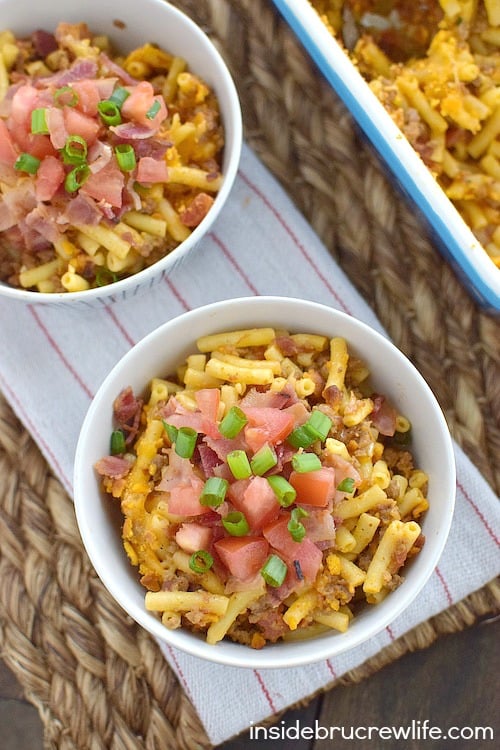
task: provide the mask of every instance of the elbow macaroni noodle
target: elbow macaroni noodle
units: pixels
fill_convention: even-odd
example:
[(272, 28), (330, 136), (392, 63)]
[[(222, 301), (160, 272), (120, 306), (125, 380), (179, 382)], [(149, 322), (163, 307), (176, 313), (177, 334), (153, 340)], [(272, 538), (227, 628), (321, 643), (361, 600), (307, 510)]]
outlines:
[[(297, 639), (335, 631), (344, 632), (360, 608), (375, 605), (401, 583), (405, 563), (422, 547), (423, 539), (418, 519), (428, 507), (426, 496), (428, 477), (423, 468), (415, 468), (408, 443), (412, 428), (407, 419), (392, 409), (393, 436), (381, 434), (374, 409), (375, 401), (366, 365), (350, 354), (348, 344), (342, 337), (329, 338), (265, 328), (219, 333), (199, 338), (195, 352), (173, 373), (162, 373), (152, 380), (141, 409), (139, 433), (123, 457), (130, 464), (130, 472), (117, 478), (98, 469), (106, 492), (120, 501), (124, 520), (123, 543), (132, 564), (139, 567), (142, 583), (148, 590), (144, 603), (148, 610), (159, 613), (166, 627), (187, 627), (203, 633), (211, 645), (226, 637), (259, 649), (268, 641)], [(161, 485), (173, 459), (171, 442), (164, 425), (173, 408), (200, 419), (200, 397), (218, 393), (213, 419), (217, 425), (234, 405), (246, 403), (242, 398), (273, 398), (273, 394), (287, 394), (302, 423), (310, 410), (319, 409), (332, 420), (327, 439), (314, 442), (312, 448), (324, 467), (336, 467), (334, 471), (359, 478), (341, 491), (338, 485), (328, 504), (320, 509), (306, 503), (297, 504), (308, 515), (324, 523), (328, 515), (335, 528), (321, 546), (323, 558), (312, 581), (296, 575), (293, 585), (273, 589), (259, 573), (239, 582), (223, 568), (211, 541), (204, 550), (217, 559), (212, 568), (200, 572), (191, 567), (191, 554), (199, 554), (196, 540), (193, 548), (180, 541), (179, 532), (191, 528), (206, 538), (202, 516), (179, 516), (169, 510), (174, 485)], [(297, 364), (300, 354), (311, 353), (307, 375), (315, 384), (315, 394), (304, 394), (300, 385), (307, 374)], [(211, 510), (212, 525), (229, 510), (227, 498), (220, 509)], [(354, 425), (343, 413), (361, 402)], [(194, 472), (189, 482), (201, 481), (201, 467), (193, 460)], [(295, 367), (289, 375), (284, 375), (281, 365), (290, 360)], [(261, 531), (247, 531), (245, 539), (261, 539)], [(198, 427), (198, 445), (211, 442)], [(276, 443), (275, 450), (287, 450), (286, 441)], [(278, 519), (287, 511), (282, 507)]]

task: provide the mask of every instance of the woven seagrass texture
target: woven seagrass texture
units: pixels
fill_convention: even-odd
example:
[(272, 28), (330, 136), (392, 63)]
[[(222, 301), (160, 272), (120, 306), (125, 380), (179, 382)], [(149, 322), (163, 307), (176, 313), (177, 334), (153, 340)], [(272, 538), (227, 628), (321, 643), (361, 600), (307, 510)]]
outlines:
[[(397, 344), (414, 361), (433, 388), (447, 416), (453, 435), (495, 488), (500, 484), (499, 418), (500, 398), (498, 323), (481, 313), (426, 237), (422, 225), (385, 176), (376, 158), (364, 143), (339, 100), (322, 79), (269, 0), (179, 0), (175, 3), (207, 31), (224, 55), (233, 74), (242, 102), (246, 139), (278, 179), (382, 321)], [(141, 750), (210, 748), (209, 742), (195, 712), (153, 640), (115, 606), (97, 578), (82, 547), (71, 502), (30, 437), (6, 402), (0, 397), (0, 653), (19, 680), (28, 699), (38, 708), (44, 725), (46, 748), (68, 750)], [(500, 610), (500, 590), (492, 584), (422, 625), (343, 678), (342, 683), (360, 681), (405, 652), (426, 647), (440, 635), (470, 626), (480, 617)]]

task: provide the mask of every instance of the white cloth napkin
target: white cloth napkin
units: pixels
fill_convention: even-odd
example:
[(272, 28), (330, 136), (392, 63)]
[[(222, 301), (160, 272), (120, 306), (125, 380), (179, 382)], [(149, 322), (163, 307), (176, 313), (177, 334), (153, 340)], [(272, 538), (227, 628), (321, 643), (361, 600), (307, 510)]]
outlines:
[[(274, 294), (310, 299), (346, 311), (383, 332), (381, 325), (279, 185), (245, 145), (236, 183), (228, 202), (211, 231), (187, 259), (175, 267), (168, 279), (141, 296), (96, 310), (80, 310), (76, 313), (33, 304), (24, 306), (0, 299), (0, 388), (71, 496), (73, 461), (79, 429), (91, 399), (109, 370), (136, 341), (165, 321), (185, 311), (213, 301), (241, 296)], [(493, 579), (500, 570), (498, 499), (462, 451), (456, 446), (458, 485), (456, 512), (448, 544), (437, 569), (414, 604), (389, 627), (367, 644), (329, 660), (295, 670), (249, 670), (213, 665), (167, 647), (162, 650), (199, 714), (212, 743), (217, 744), (318, 691), (421, 622), (443, 610)], [(221, 711), (219, 707), (234, 705), (234, 695), (245, 696), (237, 711)]]

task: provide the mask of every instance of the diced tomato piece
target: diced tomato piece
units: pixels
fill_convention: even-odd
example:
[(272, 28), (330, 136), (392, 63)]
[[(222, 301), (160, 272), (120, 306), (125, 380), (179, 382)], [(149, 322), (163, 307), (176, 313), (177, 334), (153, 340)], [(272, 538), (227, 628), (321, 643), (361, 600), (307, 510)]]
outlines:
[(187, 552), (193, 553), (203, 549), (207, 550), (210, 546), (213, 534), (212, 527), (193, 522), (191, 523), (183, 523), (175, 534), (175, 540), (180, 547)]
[(255, 452), (266, 443), (275, 444), (284, 440), (294, 427), (294, 415), (288, 412), (270, 407), (243, 407), (243, 410), (248, 419), (248, 423), (245, 429), (245, 438), (250, 448)]
[(333, 468), (329, 467), (323, 467), (315, 471), (305, 472), (298, 472), (292, 471), (289, 478), (289, 482), (293, 486), (297, 493), (296, 502), (300, 504), (305, 504), (320, 507), (326, 507), (334, 496), (335, 490), (335, 472)]
[(38, 201), (50, 201), (58, 189), (65, 179), (65, 170), (60, 160), (53, 156), (48, 156), (41, 161), (36, 175), (35, 182), (35, 195)]
[(275, 494), (267, 480), (263, 477), (258, 476), (254, 476), (247, 480), (240, 480), (230, 485), (229, 490), (229, 497), (235, 508), (244, 514), (252, 531), (260, 530), (272, 521), (277, 517), (281, 509)]
[(83, 138), (89, 145), (96, 140), (100, 127), (99, 122), (94, 118), (88, 116), (73, 107), (67, 107), (63, 110), (65, 127), (69, 135), (77, 135)]
[(269, 546), (267, 541), (261, 537), (226, 537), (215, 542), (214, 547), (222, 561), (232, 575), (240, 580), (244, 581), (253, 578), (263, 566), (267, 558)]
[(97, 115), (98, 105), (101, 99), (101, 93), (97, 81), (89, 79), (83, 79), (72, 83), (72, 88), (78, 95), (77, 108), (84, 113), (91, 116)]
[(200, 496), (205, 482), (195, 476), (188, 484), (174, 486), (171, 490), (168, 501), (168, 507), (169, 513), (178, 516), (196, 516), (211, 512), (211, 509), (207, 506), (202, 506), (199, 501)]
[(195, 400), (202, 414), (208, 419), (214, 422), (216, 421), (218, 414), (220, 399), (220, 390), (217, 388), (204, 388), (195, 392)]
[(263, 529), (263, 535), (268, 542), (287, 563), (290, 568), (294, 567), (295, 560), (299, 564), (302, 574), (306, 580), (313, 581), (316, 577), (322, 561), (322, 552), (311, 540), (306, 537), (300, 542), (295, 542), (292, 537), (287, 527), (289, 519), (288, 514), (286, 517), (278, 519)]

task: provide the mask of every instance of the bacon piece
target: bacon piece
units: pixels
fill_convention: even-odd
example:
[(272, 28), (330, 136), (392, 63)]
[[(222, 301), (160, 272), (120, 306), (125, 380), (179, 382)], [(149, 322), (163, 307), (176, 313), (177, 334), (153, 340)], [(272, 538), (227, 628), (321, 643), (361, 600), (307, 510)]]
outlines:
[(396, 425), (397, 411), (387, 400), (383, 395), (374, 395), (372, 398), (374, 407), (370, 417), (374, 425), (382, 435), (389, 436), (394, 436), (396, 429)]
[(125, 181), (124, 176), (117, 164), (115, 157), (113, 157), (106, 166), (96, 174), (91, 174), (80, 189), (80, 192), (93, 198), (97, 201), (104, 201), (113, 207), (121, 208), (122, 204), (122, 193)]
[(55, 107), (48, 107), (46, 113), (46, 121), (49, 132), (50, 140), (55, 149), (61, 149), (65, 146), (68, 135), (65, 122), (64, 114), (62, 109)]
[(57, 42), (55, 37), (53, 34), (49, 33), (42, 29), (38, 29), (32, 33), (31, 40), (36, 53), (39, 57), (44, 58), (52, 52), (57, 50)]
[(143, 402), (141, 398), (136, 398), (131, 387), (124, 388), (115, 399), (113, 405), (113, 410), (114, 416), (119, 426), (126, 434), (126, 444), (129, 444), (135, 437), (138, 431)]
[(61, 71), (49, 76), (39, 78), (36, 82), (38, 87), (43, 87), (52, 86), (58, 88), (83, 79), (89, 79), (96, 78), (98, 73), (98, 68), (95, 61), (88, 59), (81, 59), (75, 61), (71, 67), (65, 70)]
[(98, 460), (94, 466), (97, 472), (102, 476), (118, 479), (127, 475), (131, 468), (132, 464), (126, 459), (121, 456), (115, 456), (109, 455)]
[(18, 155), (13, 143), (10, 133), (3, 119), (0, 119), (0, 162), (5, 165), (13, 167)]
[(88, 162), (89, 168), (94, 174), (100, 171), (108, 164), (112, 157), (113, 153), (111, 146), (99, 140), (97, 140), (91, 147), (88, 152)]
[(149, 183), (166, 182), (168, 179), (168, 171), (165, 161), (159, 161), (151, 157), (141, 157), (138, 162), (136, 180), (140, 183)]
[(85, 225), (96, 225), (102, 220), (102, 213), (92, 198), (86, 196), (79, 192), (77, 196), (69, 201), (62, 216), (67, 223), (74, 225), (78, 224)]
[(25, 221), (28, 227), (37, 232), (48, 241), (52, 243), (57, 242), (60, 238), (63, 228), (58, 221), (60, 214), (58, 208), (40, 202), (26, 217)]
[(193, 228), (199, 225), (210, 209), (214, 202), (214, 198), (206, 193), (198, 193), (190, 203), (185, 210), (180, 213), (180, 219), (183, 224), (188, 227)]
[(178, 545), (184, 550), (189, 553), (194, 553), (200, 550), (207, 550), (211, 544), (212, 536), (212, 529), (207, 525), (203, 525), (199, 523), (194, 522), (190, 523), (182, 523), (175, 535), (175, 539)]
[(101, 69), (115, 75), (126, 84), (131, 85), (136, 85), (138, 80), (134, 78), (118, 64), (114, 62), (102, 51), (99, 56), (99, 62)]

